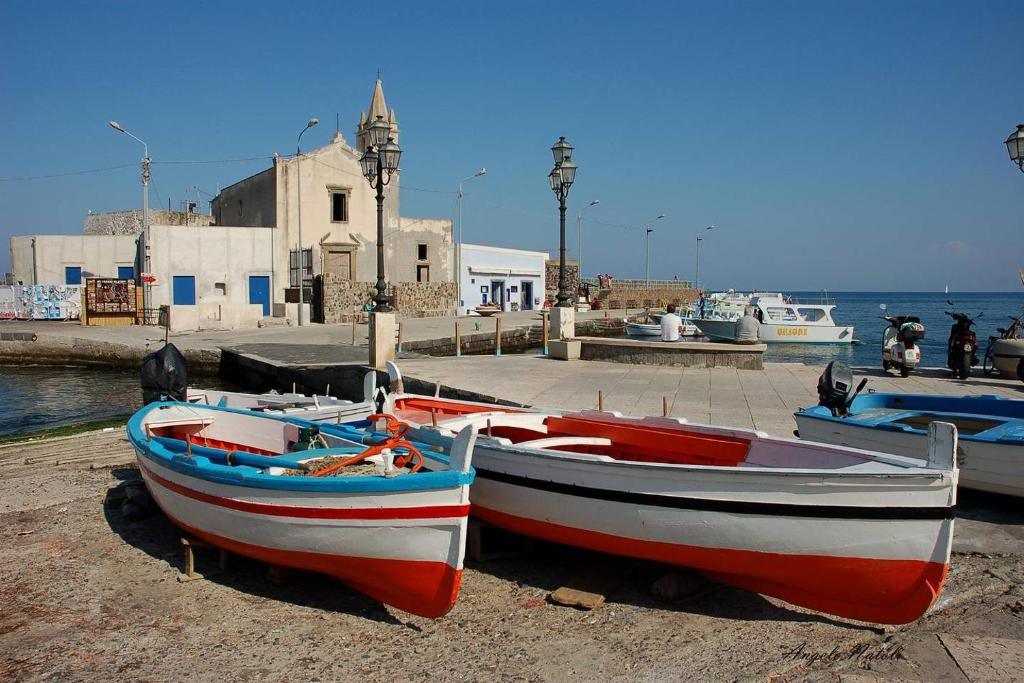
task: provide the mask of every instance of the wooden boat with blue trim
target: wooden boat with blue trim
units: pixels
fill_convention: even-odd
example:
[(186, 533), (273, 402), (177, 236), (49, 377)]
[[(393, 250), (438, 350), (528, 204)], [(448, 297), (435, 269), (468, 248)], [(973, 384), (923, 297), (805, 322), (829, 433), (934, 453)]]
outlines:
[(822, 404), (798, 411), (795, 415), (800, 437), (812, 441), (869, 449), (920, 459), (924, 451), (929, 426), (932, 422), (941, 421), (956, 425), (959, 433), (959, 483), (963, 487), (1007, 495), (1024, 496), (1024, 401), (991, 396), (949, 396), (883, 393), (856, 394), (835, 411), (830, 406)]
[(458, 434), (447, 456), (425, 446), (386, 435), (351, 429), (343, 436), (321, 433), (319, 424), (292, 418), (282, 419), (240, 410), (183, 403), (155, 403), (137, 411), (128, 424), (128, 437), (135, 449), (143, 478), (156, 503), (178, 527), (216, 546), (269, 563), (328, 574), (375, 599), (419, 616), (436, 617), (446, 614), (456, 601), (461, 581), (469, 504), (469, 486), (475, 476), (470, 464), (476, 435), (471, 429)]
[(879, 623), (905, 623), (920, 617), (938, 598), (949, 567), (956, 497), (955, 428), (935, 423), (925, 463), (904, 457), (766, 436), (761, 432), (692, 424), (672, 418), (629, 418), (611, 412), (526, 409), (397, 393), (387, 395), (384, 411), (416, 427), (411, 437), (448, 449), (458, 431), (474, 425), (480, 432), (473, 456), (477, 477), (471, 491), (473, 516), (499, 527), (553, 542), (693, 568), (724, 582), (834, 615)]

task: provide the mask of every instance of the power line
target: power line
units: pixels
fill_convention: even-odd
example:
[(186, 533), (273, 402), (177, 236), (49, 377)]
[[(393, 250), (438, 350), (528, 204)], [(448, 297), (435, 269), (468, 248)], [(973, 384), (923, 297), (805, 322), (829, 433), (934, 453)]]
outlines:
[(34, 176), (8, 177), (0, 178), (0, 182), (25, 181), (54, 178), (105, 172), (127, 168), (136, 167), (136, 163), (108, 167), (49, 174)]
[(153, 160), (152, 164), (182, 165), (180, 164), (208, 164), (225, 163), (244, 162), (260, 160), (272, 160), (273, 156), (264, 155), (252, 157), (210, 160)]

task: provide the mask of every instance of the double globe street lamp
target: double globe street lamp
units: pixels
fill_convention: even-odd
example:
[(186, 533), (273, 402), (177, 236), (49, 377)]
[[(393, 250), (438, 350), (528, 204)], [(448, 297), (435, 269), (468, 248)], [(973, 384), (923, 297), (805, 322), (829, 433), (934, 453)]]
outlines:
[(570, 188), (575, 181), (576, 167), (571, 158), (574, 148), (566, 141), (565, 137), (561, 137), (551, 148), (555, 164), (548, 177), (550, 186), (559, 201), (560, 225), (559, 276), (558, 292), (556, 298), (556, 307), (567, 308), (572, 306), (572, 297), (567, 290), (566, 269), (566, 243), (565, 234), (566, 212), (566, 200)]
[(1013, 133), (1005, 140), (1011, 161), (1016, 164), (1021, 171), (1024, 172), (1024, 124), (1018, 124), (1015, 132)]
[(391, 135), (391, 125), (384, 121), (382, 115), (377, 115), (376, 119), (368, 128), (368, 146), (360, 160), (361, 169), (370, 186), (376, 190), (377, 214), (377, 278), (375, 286), (377, 293), (374, 299), (374, 312), (386, 313), (391, 311), (390, 300), (386, 293), (386, 284), (384, 274), (384, 234), (383, 230), (384, 188), (399, 171), (399, 163), (402, 151)]

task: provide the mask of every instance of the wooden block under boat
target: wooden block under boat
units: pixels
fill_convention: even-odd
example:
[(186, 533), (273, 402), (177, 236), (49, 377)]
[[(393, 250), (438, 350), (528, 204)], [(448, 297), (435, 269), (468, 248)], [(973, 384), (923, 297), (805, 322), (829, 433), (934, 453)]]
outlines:
[(587, 610), (591, 610), (601, 606), (614, 589), (618, 587), (636, 566), (635, 562), (616, 557), (605, 557), (591, 564), (549, 595), (549, 599), (555, 603)]

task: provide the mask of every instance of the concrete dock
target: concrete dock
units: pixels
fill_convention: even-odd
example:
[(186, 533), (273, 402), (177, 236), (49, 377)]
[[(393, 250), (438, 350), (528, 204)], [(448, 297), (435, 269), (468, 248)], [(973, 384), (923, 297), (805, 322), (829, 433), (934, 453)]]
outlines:
[[(402, 360), (398, 363), (405, 376), (454, 390), (526, 405), (536, 405), (575, 409), (596, 409), (600, 390), (605, 409), (635, 415), (662, 415), (663, 399), (667, 399), (670, 415), (688, 420), (761, 430), (774, 435), (790, 436), (796, 427), (792, 412), (817, 403), (816, 383), (823, 367), (789, 363), (765, 363), (763, 370), (741, 370), (729, 367), (708, 368), (637, 366), (591, 361), (559, 361), (536, 355), (511, 355), (499, 357), (488, 356)], [(883, 373), (880, 368), (855, 368), (855, 376), (870, 379), (865, 390), (952, 395), (994, 394), (1012, 398), (1024, 398), (1024, 382), (978, 375), (963, 381), (952, 379), (947, 369), (921, 368), (908, 378)]]

